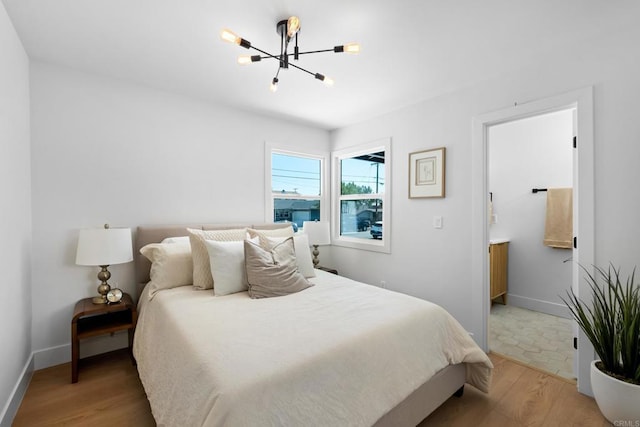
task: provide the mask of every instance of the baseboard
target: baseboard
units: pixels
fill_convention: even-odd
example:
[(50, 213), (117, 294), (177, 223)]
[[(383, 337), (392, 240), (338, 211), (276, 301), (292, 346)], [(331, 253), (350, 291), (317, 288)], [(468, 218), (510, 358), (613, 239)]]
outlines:
[(541, 300), (521, 296), (512, 294), (508, 294), (508, 305), (510, 305), (560, 317), (571, 319), (571, 314), (569, 310), (565, 305)]
[[(109, 335), (94, 337), (81, 341), (80, 350), (80, 358), (90, 357), (91, 356), (128, 347), (128, 335), (126, 331), (122, 331), (114, 334), (113, 336)], [(61, 364), (71, 362), (71, 343), (65, 344), (36, 351), (33, 353), (35, 370), (42, 369)]]
[(34, 364), (35, 370), (38, 370), (61, 364), (69, 362), (71, 359), (71, 344), (64, 344), (62, 345), (34, 351)]
[(23, 399), (34, 371), (34, 355), (31, 353), (11, 394), (9, 399), (0, 415), (0, 427), (10, 427)]

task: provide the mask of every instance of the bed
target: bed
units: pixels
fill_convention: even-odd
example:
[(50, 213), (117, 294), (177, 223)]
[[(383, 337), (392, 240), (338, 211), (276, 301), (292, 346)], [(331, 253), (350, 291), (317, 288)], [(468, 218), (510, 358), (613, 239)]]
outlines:
[(186, 236), (186, 227), (205, 230), (251, 228), (269, 230), (281, 228), (280, 224), (194, 225), (138, 227), (136, 234), (136, 276), (139, 283), (139, 318), (134, 341), (134, 352), (140, 377), (158, 425), (174, 426), (335, 425), (366, 426), (415, 426), (467, 383), (486, 392), (490, 386), (492, 365), (485, 353), (477, 346), (455, 319), (439, 306), (426, 301), (361, 283), (319, 270), (309, 280), (314, 286), (293, 294), (273, 298), (251, 299), (246, 291), (215, 297), (212, 291), (198, 290), (189, 285), (160, 290), (150, 297), (149, 275), (151, 264), (139, 251), (142, 247), (171, 237)]

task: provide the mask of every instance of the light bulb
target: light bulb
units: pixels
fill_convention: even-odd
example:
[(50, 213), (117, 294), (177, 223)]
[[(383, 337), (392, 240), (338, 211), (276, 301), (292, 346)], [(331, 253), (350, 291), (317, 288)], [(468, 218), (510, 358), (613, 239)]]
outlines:
[(236, 44), (240, 45), (241, 39), (241, 38), (231, 31), (227, 29), (223, 29), (220, 34), (221, 39), (227, 42)]
[(270, 91), (274, 93), (277, 91), (278, 87), (278, 79), (276, 78), (274, 78), (271, 83), (270, 87)]
[(348, 43), (343, 46), (344, 50), (345, 53), (358, 54), (360, 51), (360, 45), (357, 43)]
[(237, 60), (238, 64), (242, 65), (246, 65), (254, 62), (258, 62), (262, 59), (260, 55), (240, 55)]
[(319, 73), (315, 73), (315, 78), (323, 82), (325, 85), (329, 87), (333, 86), (334, 82), (334, 80), (329, 77)]
[(299, 18), (295, 16), (292, 16), (288, 19), (287, 24), (287, 35), (290, 39), (291, 38), (300, 30), (300, 22)]

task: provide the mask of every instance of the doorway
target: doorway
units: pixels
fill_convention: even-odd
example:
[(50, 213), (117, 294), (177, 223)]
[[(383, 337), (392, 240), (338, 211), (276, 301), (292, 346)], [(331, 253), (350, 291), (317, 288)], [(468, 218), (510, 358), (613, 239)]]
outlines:
[[(573, 251), (572, 273), (573, 281), (572, 286), (577, 295), (588, 295), (588, 286), (585, 281), (579, 280), (579, 265), (589, 269), (594, 263), (594, 152), (593, 129), (593, 88), (589, 87), (550, 98), (523, 103), (514, 103), (513, 107), (474, 117), (473, 121), (472, 162), (472, 291), (473, 316), (478, 320), (478, 328), (474, 330), (477, 341), (485, 351), (489, 351), (489, 328), (488, 324), (490, 308), (489, 287), (489, 258), (487, 249), (489, 241), (489, 227), (488, 138), (489, 128), (496, 125), (543, 114), (572, 108), (576, 109), (576, 132), (578, 148), (574, 150), (574, 218), (573, 225), (574, 233), (578, 238), (578, 246)], [(589, 365), (595, 356), (593, 348), (586, 337), (581, 331), (577, 331), (577, 349), (576, 354), (578, 391), (592, 396), (589, 376)]]
[[(560, 299), (572, 286), (572, 214), (571, 190), (573, 186), (573, 144), (575, 107), (488, 126), (487, 143), (488, 182), (490, 198), (489, 205), (489, 229), (491, 304), (489, 327), (489, 349), (567, 379), (575, 379), (572, 323), (570, 313)], [(558, 215), (559, 229), (565, 233), (563, 240), (544, 243), (547, 208), (547, 194), (566, 198)]]

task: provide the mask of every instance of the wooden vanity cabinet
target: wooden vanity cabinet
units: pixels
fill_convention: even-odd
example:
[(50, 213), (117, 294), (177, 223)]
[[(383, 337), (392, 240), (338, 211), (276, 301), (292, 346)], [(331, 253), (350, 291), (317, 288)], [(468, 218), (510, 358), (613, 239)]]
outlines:
[(497, 298), (501, 296), (502, 304), (507, 304), (508, 281), (508, 248), (509, 242), (503, 242), (501, 243), (494, 243), (489, 245), (490, 275), (490, 298), (492, 302)]

